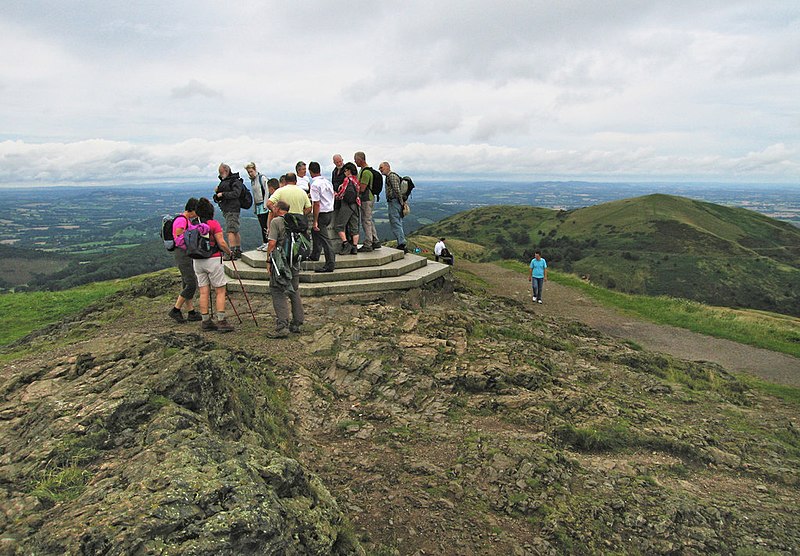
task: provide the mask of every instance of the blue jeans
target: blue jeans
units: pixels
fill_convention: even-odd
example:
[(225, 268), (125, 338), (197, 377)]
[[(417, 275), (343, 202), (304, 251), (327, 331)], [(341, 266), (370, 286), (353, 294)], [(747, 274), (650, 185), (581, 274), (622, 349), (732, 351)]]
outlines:
[(399, 199), (387, 199), (387, 204), (388, 216), (391, 229), (396, 238), (398, 245), (406, 245), (406, 240), (403, 228), (402, 215), (402, 211), (403, 205)]
[(532, 283), (533, 296), (538, 299), (542, 299), (542, 295), (543, 283), (544, 279), (542, 278), (532, 277), (531, 283)]

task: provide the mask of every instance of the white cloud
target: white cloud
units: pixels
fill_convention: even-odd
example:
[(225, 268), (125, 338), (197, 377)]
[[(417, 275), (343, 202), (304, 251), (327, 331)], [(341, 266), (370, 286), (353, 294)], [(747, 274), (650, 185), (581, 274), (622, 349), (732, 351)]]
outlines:
[[(800, 116), (795, 96), (800, 87), (800, 5), (790, 0), (757, 4), (744, 0), (676, 0), (667, 4), (621, 0), (599, 3), (579, 0), (437, 1), (410, 0), (399, 5), (361, 1), (346, 4), (320, 0), (297, 3), (243, 1), (224, 6), (210, 0), (134, 3), (117, 0), (55, 3), (33, 0), (0, 6), (0, 52), (9, 53), (0, 69), (0, 153), (0, 185), (24, 181), (134, 180), (201, 177), (221, 159), (264, 160), (278, 168), (315, 155), (327, 163), (331, 152), (373, 148), (412, 170), (433, 175), (516, 173), (517, 177), (666, 176), (799, 182)], [(6, 168), (5, 163), (22, 160), (33, 166)]]

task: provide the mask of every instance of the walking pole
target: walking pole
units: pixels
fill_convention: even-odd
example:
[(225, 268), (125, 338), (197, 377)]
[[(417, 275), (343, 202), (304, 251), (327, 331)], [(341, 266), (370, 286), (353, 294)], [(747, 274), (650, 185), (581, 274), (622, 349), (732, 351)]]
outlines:
[(231, 261), (233, 268), (235, 272), (240, 285), (241, 289), (244, 294), (247, 303), (256, 327), (258, 327), (258, 324), (248, 296), (245, 289), (238, 270), (235, 264), (235, 262), (232, 257)]
[(227, 300), (229, 301), (234, 312), (235, 313), (240, 324), (243, 322), (233, 302), (232, 298), (229, 293), (227, 296)]

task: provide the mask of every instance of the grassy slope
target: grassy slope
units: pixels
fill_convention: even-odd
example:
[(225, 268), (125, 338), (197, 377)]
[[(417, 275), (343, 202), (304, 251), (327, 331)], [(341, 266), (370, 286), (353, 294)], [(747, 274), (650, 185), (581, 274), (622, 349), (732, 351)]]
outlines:
[(92, 304), (104, 298), (143, 280), (148, 275), (143, 275), (128, 279), (99, 282), (56, 292), (31, 292), (11, 293), (0, 295), (0, 314), (4, 315), (5, 325), (0, 330), (0, 346), (6, 345), (41, 327), (57, 322), (63, 317), (77, 313)]
[(796, 315), (800, 314), (800, 294), (795, 286), (800, 280), (800, 230), (793, 226), (750, 211), (665, 195), (649, 195), (568, 211), (558, 211), (533, 207), (485, 207), (454, 216), (420, 230), (421, 235), (458, 238), (483, 245), (490, 249), (485, 258), (528, 259), (537, 246), (554, 267), (590, 277), (593, 282), (619, 291), (688, 298), (715, 305), (750, 307)]

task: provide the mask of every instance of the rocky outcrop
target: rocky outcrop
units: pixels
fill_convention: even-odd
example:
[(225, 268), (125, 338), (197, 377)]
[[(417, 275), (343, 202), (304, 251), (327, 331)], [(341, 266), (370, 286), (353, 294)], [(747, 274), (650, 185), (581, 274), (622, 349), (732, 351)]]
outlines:
[(0, 550), (9, 554), (350, 554), (366, 549), (372, 554), (546, 555), (573, 554), (795, 554), (800, 543), (800, 445), (796, 396), (777, 396), (712, 364), (689, 362), (632, 348), (582, 325), (553, 318), (482, 290), (474, 283), (455, 282), (442, 289), (313, 299), (307, 303), (305, 333), (286, 340), (264, 340), (263, 325), (272, 316), (269, 298), (251, 296), (262, 329), (245, 320), (234, 334), (196, 334), (197, 327), (175, 327), (163, 313), (173, 298), (150, 286), (40, 334), (0, 354), (8, 363), (2, 374), (0, 416)]
[(333, 498), (315, 475), (287, 456), (286, 394), (269, 369), (273, 366), (267, 359), (216, 348), (195, 335), (155, 335), (126, 333), (81, 345), (79, 354), (55, 358), (35, 368), (7, 369), (2, 384), (0, 455), (2, 553), (40, 554), (358, 554), (360, 550)]

